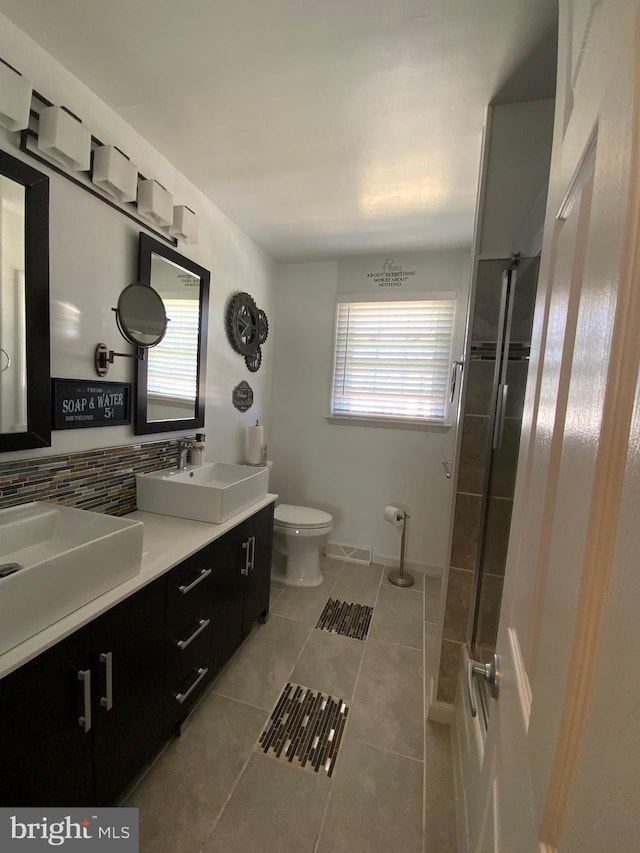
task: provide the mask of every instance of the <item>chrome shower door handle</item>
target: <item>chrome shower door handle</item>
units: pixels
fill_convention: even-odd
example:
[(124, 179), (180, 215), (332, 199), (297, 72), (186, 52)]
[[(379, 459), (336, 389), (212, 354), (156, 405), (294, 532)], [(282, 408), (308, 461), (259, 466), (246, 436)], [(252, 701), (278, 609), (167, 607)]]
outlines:
[(472, 659), (468, 659), (467, 664), (467, 687), (470, 710), (472, 717), (477, 717), (477, 709), (473, 687), (473, 678), (477, 677), (482, 679), (489, 684), (492, 698), (497, 699), (499, 694), (499, 685), (498, 656), (494, 654), (491, 662), (486, 664), (480, 662)]
[(501, 449), (503, 440), (507, 401), (508, 389), (508, 384), (501, 384), (498, 390), (498, 394), (496, 410), (496, 416), (494, 426), (494, 432), (492, 445), (493, 449)]
[(460, 360), (454, 360), (452, 363), (451, 377), (450, 384), (450, 395), (449, 400), (450, 404), (454, 400), (457, 382), (458, 368), (463, 369), (464, 362)]
[(444, 470), (445, 476), (449, 481), (452, 477), (452, 463), (444, 460), (441, 462)]

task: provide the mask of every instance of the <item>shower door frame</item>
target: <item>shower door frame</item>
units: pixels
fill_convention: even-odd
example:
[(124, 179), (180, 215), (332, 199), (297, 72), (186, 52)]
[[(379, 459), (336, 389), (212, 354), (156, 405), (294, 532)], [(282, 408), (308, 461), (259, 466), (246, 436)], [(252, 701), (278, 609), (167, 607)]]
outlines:
[[(482, 660), (475, 639), (478, 624), (482, 571), (484, 560), (488, 517), (489, 497), (492, 473), (493, 452), (501, 446), (508, 390), (506, 381), (511, 339), (511, 329), (517, 280), (517, 272), (520, 261), (520, 253), (513, 253), (509, 267), (504, 270), (499, 315), (498, 334), (495, 346), (495, 363), (491, 401), (491, 407), (480, 510), (480, 523), (478, 534), (471, 600), (467, 630), (467, 646), (472, 657)], [(480, 698), (480, 704), (484, 729), (488, 727), (489, 707), (488, 685), (484, 682), (476, 683)], [(469, 355), (469, 360), (473, 360), (473, 341)]]

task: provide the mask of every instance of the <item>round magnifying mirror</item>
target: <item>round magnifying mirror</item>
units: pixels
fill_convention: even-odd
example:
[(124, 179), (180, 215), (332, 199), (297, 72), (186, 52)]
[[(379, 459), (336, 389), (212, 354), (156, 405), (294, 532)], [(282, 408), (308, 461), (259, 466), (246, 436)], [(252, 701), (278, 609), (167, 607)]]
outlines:
[(152, 347), (160, 343), (166, 333), (167, 323), (167, 316), (162, 298), (151, 286), (137, 282), (127, 286), (120, 294), (116, 311), (117, 324), (122, 335), (128, 342), (136, 346), (146, 348)]

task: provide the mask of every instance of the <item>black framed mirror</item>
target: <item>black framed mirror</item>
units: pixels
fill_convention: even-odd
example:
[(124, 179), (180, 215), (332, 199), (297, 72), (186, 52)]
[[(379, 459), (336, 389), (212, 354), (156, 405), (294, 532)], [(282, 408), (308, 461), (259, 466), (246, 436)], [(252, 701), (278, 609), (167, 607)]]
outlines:
[(168, 321), (166, 334), (158, 345), (146, 351), (144, 360), (138, 362), (135, 430), (136, 434), (186, 430), (204, 427), (206, 365), (210, 272), (144, 232), (139, 237), (139, 281), (152, 287), (162, 297)]
[(0, 452), (51, 446), (49, 287), (49, 177), (0, 150), (0, 304)]

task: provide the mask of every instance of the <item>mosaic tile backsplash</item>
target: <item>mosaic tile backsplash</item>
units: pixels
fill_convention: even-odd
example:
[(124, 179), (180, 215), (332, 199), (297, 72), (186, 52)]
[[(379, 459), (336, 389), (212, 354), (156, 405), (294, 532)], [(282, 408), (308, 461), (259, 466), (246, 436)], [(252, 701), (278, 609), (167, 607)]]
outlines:
[(19, 460), (4, 463), (0, 462), (0, 509), (31, 501), (46, 501), (121, 517), (136, 509), (136, 491), (135, 474), (158, 470), (177, 465), (177, 440), (164, 440), (158, 442), (99, 449), (70, 454)]

